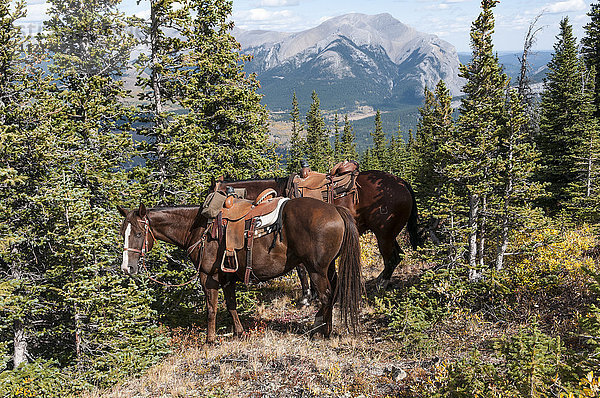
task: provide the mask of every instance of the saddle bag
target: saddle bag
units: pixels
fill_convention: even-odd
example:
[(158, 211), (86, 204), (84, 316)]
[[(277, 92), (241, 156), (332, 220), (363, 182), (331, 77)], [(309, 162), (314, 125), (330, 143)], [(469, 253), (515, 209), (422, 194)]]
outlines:
[(212, 219), (216, 218), (221, 211), (226, 198), (226, 194), (222, 191), (216, 191), (209, 194), (204, 202), (203, 207), (201, 214), (208, 219)]

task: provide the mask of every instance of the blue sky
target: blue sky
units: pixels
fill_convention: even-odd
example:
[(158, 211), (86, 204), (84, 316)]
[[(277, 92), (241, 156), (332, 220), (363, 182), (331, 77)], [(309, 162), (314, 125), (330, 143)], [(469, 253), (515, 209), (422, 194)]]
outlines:
[[(293, 32), (313, 27), (331, 17), (353, 12), (372, 14), (386, 13), (422, 32), (435, 34), (454, 45), (460, 52), (469, 51), (469, 31), (471, 23), (479, 13), (480, 0), (304, 0), (233, 0), (233, 19), (238, 27), (246, 29), (260, 29)], [(589, 0), (501, 0), (494, 12), (496, 19), (496, 33), (494, 37), (494, 44), (497, 51), (518, 51), (522, 49), (525, 34), (530, 21), (539, 13), (544, 12), (538, 23), (544, 28), (538, 36), (535, 50), (551, 50), (558, 32), (559, 20), (568, 15), (578, 40), (583, 34), (583, 27), (588, 21)], [(28, 0), (28, 18), (23, 23), (28, 31), (36, 31), (48, 7), (46, 0)], [(140, 5), (136, 5), (136, 0), (124, 0), (121, 7), (127, 14), (148, 15), (149, 0), (142, 0)]]

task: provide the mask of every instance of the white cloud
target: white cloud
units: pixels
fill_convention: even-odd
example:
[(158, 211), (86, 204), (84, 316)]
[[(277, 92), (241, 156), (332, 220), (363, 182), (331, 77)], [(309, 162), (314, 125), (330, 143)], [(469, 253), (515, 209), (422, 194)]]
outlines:
[(239, 21), (256, 22), (262, 22), (279, 19), (280, 18), (290, 18), (292, 15), (291, 11), (287, 10), (277, 11), (272, 11), (262, 8), (256, 8), (249, 10), (245, 11), (241, 11), (237, 14), (235, 19)]
[(563, 1), (559, 1), (547, 5), (546, 10), (550, 13), (562, 13), (574, 11), (579, 11), (586, 10), (588, 6), (584, 0), (567, 0)]
[(262, 7), (275, 7), (292, 6), (296, 6), (299, 4), (299, 0), (261, 0), (259, 5)]

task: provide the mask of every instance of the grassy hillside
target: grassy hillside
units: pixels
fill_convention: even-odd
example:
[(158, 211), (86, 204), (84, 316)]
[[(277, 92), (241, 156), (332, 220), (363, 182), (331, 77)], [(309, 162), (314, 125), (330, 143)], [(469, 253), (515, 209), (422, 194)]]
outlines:
[(394, 397), (470, 396), (493, 397), (557, 396), (564, 391), (581, 391), (580, 395), (560, 395), (564, 397), (593, 397), (600, 389), (600, 379), (588, 373), (590, 361), (581, 352), (588, 346), (580, 328), (581, 314), (592, 316), (589, 305), (599, 298), (590, 290), (590, 280), (581, 266), (597, 268), (594, 258), (586, 255), (596, 243), (589, 231), (548, 231), (533, 234), (530, 238), (538, 239), (541, 234), (550, 234), (552, 243), (539, 247), (535, 254), (515, 257), (505, 271), (484, 282), (465, 284), (459, 270), (436, 267), (421, 254), (410, 252), (402, 267), (397, 268), (387, 292), (378, 292), (373, 285), (374, 279), (383, 266), (372, 235), (363, 236), (361, 243), (367, 294), (361, 316), (362, 329), (357, 337), (349, 334), (338, 325), (331, 340), (309, 338), (316, 306), (298, 307), (299, 287), (294, 274), (240, 291), (238, 297), (247, 334), (243, 340), (231, 338), (231, 322), (222, 303), (218, 317), (219, 343), (214, 346), (203, 346), (205, 325), (172, 331), (172, 343), (175, 353), (137, 379), (124, 381), (112, 389), (86, 394), (86, 398), (131, 397)]

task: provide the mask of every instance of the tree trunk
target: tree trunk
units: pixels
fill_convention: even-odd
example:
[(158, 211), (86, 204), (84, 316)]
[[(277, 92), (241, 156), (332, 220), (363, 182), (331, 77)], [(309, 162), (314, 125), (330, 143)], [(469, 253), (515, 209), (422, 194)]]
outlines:
[(150, 34), (152, 71), (151, 74), (151, 82), (154, 98), (154, 112), (157, 117), (162, 114), (163, 110), (161, 93), (160, 88), (160, 76), (156, 67), (160, 64), (159, 49), (159, 45), (158, 41), (159, 35), (160, 22), (157, 15), (157, 6), (158, 0), (151, 1), (151, 21)]
[[(27, 338), (25, 330), (25, 325), (21, 319), (14, 319), (13, 324), (13, 364), (15, 369), (20, 365), (27, 362)], [(11, 262), (11, 277), (15, 280), (20, 280), (23, 278), (22, 273), (22, 269), (17, 262)], [(12, 248), (13, 252), (17, 252), (17, 248)]]
[(468, 223), (469, 231), (469, 278), (472, 282), (480, 278), (476, 268), (477, 266), (477, 251), (478, 247), (477, 245), (478, 227), (479, 207), (480, 199), (478, 195), (473, 193), (470, 195), (469, 206), (469, 225)]
[(587, 170), (586, 193), (586, 198), (591, 198), (592, 183), (593, 161), (593, 155), (594, 151), (593, 150), (594, 141), (593, 137), (590, 137), (589, 147), (588, 149)]
[(14, 353), (13, 358), (14, 370), (23, 363), (27, 363), (27, 341), (25, 329), (23, 322), (19, 320), (15, 320), (13, 326), (13, 331)]
[(484, 195), (481, 200), (481, 204), (482, 208), (481, 216), (479, 218), (478, 241), (478, 251), (477, 253), (478, 257), (478, 261), (480, 268), (484, 268), (484, 251), (486, 238), (485, 237), (487, 216), (486, 218), (487, 204), (487, 197), (488, 196)]

